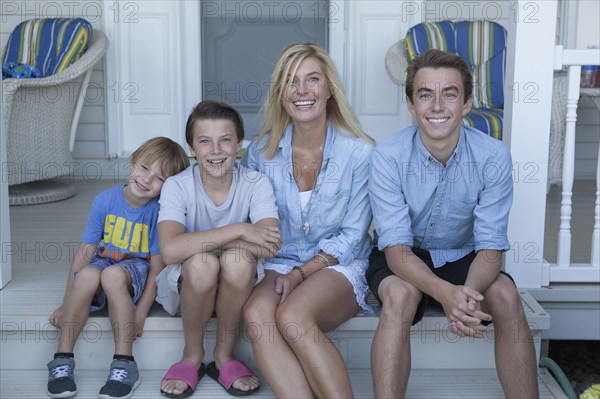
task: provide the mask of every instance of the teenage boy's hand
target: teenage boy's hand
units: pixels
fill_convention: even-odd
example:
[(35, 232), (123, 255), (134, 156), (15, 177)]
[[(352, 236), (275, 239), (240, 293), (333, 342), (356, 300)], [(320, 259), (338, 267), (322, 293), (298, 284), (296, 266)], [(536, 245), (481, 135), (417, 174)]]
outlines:
[(281, 235), (278, 227), (274, 226), (267, 226), (245, 223), (242, 230), (242, 240), (262, 246), (267, 247), (271, 247), (275, 249), (274, 252), (277, 252), (281, 246)]
[(479, 338), (483, 337), (483, 333), (487, 331), (487, 327), (482, 325), (480, 321), (490, 321), (492, 316), (481, 311), (479, 305), (484, 298), (480, 293), (470, 287), (462, 286), (455, 286), (450, 284), (449, 288), (445, 290), (440, 297), (440, 301), (447, 317), (449, 322), (448, 330), (460, 336), (470, 336)]

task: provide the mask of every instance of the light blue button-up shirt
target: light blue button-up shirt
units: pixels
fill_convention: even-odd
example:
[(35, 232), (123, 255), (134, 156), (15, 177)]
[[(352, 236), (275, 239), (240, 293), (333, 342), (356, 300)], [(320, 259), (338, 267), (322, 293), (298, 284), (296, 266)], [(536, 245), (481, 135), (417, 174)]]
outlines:
[(368, 195), (369, 158), (373, 147), (365, 142), (342, 134), (329, 123), (327, 131), (322, 167), (308, 205), (302, 210), (299, 192), (293, 173), (292, 154), (292, 125), (288, 126), (280, 141), (278, 150), (272, 159), (265, 158), (264, 147), (268, 137), (251, 143), (246, 152), (242, 162), (247, 167), (261, 172), (268, 176), (273, 186), (278, 208), (283, 245), (275, 258), (268, 259), (272, 262), (293, 266), (302, 265), (321, 250), (337, 259), (341, 265), (349, 264), (356, 259), (367, 259), (371, 249), (371, 241), (368, 230), (372, 215)]
[(418, 134), (418, 126), (410, 126), (380, 143), (373, 152), (371, 159), (369, 189), (378, 241), (377, 245), (380, 250), (396, 245), (414, 246), (430, 251), (435, 268), (456, 260), (474, 250), (478, 251), (483, 249), (508, 250), (507, 227), (510, 208), (512, 204), (512, 162), (508, 148), (499, 141), (471, 127), (462, 126), (457, 147), (445, 166), (435, 159), (424, 146)]

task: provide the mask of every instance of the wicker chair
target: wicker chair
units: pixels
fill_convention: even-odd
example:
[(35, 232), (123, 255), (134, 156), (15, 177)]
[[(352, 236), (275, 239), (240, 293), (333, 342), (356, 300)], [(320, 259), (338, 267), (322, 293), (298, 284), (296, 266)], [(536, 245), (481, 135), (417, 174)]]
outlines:
[(9, 186), (40, 180), (54, 179), (72, 172), (74, 163), (72, 156), (76, 131), (86, 92), (94, 65), (103, 58), (108, 46), (108, 41), (104, 33), (94, 29), (87, 49), (81, 58), (62, 71), (47, 77), (36, 79), (6, 79), (2, 81), (4, 100), (5, 131), (7, 135), (7, 162), (6, 166)]

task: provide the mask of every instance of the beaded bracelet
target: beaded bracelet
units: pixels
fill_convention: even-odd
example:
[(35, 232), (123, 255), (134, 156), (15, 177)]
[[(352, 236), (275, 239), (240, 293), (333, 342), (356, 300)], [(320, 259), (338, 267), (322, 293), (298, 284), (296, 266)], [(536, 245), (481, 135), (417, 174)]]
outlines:
[(330, 267), (331, 265), (327, 257), (324, 256), (319, 253), (317, 255), (316, 253), (314, 260), (319, 261), (317, 262), (323, 263), (326, 267)]
[(298, 270), (301, 276), (303, 283), (306, 279), (306, 276), (304, 272), (301, 267), (297, 266), (296, 266), (292, 268), (294, 269), (292, 270)]

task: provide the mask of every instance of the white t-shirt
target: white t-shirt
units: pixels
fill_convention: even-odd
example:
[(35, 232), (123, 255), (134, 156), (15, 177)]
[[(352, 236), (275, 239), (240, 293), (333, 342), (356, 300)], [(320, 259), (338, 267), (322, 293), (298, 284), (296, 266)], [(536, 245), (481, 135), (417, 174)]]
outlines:
[(160, 197), (160, 207), (158, 222), (168, 220), (180, 223), (185, 226), (185, 232), (192, 232), (208, 230), (236, 223), (250, 221), (254, 223), (266, 218), (272, 218), (279, 219), (272, 187), (267, 177), (261, 173), (237, 164), (233, 171), (233, 179), (226, 201), (218, 207), (207, 194), (201, 182), (198, 164), (194, 164), (182, 172), (167, 179), (163, 186)]

